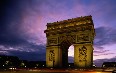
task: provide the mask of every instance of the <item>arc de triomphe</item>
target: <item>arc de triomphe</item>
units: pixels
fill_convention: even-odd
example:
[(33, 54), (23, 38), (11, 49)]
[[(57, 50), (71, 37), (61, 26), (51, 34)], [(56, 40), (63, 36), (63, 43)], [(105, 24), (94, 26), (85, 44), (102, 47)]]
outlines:
[(47, 23), (47, 29), (43, 32), (46, 33), (47, 40), (46, 49), (46, 66), (49, 67), (67, 67), (68, 63), (68, 49), (72, 44), (74, 47), (74, 66), (77, 68), (85, 68), (92, 67), (93, 63), (93, 42), (95, 34), (94, 24), (93, 23), (92, 17), (91, 15), (89, 16), (79, 17), (70, 19), (52, 23)]

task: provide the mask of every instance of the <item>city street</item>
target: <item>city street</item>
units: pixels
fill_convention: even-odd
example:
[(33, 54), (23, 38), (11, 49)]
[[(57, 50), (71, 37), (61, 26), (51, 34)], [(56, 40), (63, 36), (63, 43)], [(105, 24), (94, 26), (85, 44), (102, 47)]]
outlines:
[(94, 70), (96, 69), (92, 70), (84, 70), (70, 69), (30, 69), (28, 70), (22, 70), (16, 71), (18, 70), (14, 71), (1, 71), (0, 73), (113, 73), (110, 71), (105, 72), (101, 69), (98, 69)]
[[(42, 71), (44, 72), (40, 71), (41, 72), (37, 71), (36, 72), (34, 71), (35, 72), (30, 71), (32, 72), (28, 71), (17, 71), (19, 72), (14, 72), (15, 73), (113, 73), (111, 72), (85, 72), (73, 71), (60, 71), (62, 72), (58, 71), (56, 71), (52, 72), (54, 71), (50, 72), (49, 70), (49, 72), (45, 71), (46, 72)], [(1, 73), (14, 73), (9, 71), (5, 71), (7, 72), (0, 72)]]

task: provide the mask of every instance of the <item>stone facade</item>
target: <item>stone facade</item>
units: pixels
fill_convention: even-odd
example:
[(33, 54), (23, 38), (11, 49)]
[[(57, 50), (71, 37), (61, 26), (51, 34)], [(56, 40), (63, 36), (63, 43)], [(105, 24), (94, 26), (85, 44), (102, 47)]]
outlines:
[(93, 42), (95, 34), (94, 24), (93, 23), (92, 16), (83, 16), (85, 17), (80, 17), (66, 20), (58, 22), (59, 21), (52, 23), (47, 23), (47, 29), (43, 32), (46, 33), (47, 40), (46, 49), (46, 66), (49, 67), (67, 67), (68, 63), (68, 48), (72, 45), (74, 45), (74, 63), (75, 67), (80, 68), (91, 67), (93, 64)]

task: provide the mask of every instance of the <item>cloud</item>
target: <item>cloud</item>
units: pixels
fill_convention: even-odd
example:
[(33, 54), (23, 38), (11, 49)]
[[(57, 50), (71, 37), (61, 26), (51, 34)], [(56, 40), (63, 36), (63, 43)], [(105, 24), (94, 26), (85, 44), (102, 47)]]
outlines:
[(94, 49), (93, 53), (94, 51), (93, 55), (94, 57), (94, 61), (96, 59), (100, 59), (109, 57), (110, 58), (115, 55), (116, 55), (115, 51), (114, 53), (115, 49), (113, 48), (115, 48), (116, 40), (115, 35), (116, 37), (116, 33), (115, 31), (114, 33), (115, 29), (111, 27), (104, 27), (106, 26), (102, 27), (104, 26), (96, 28), (95, 27), (96, 35), (94, 41)]
[(113, 31), (116, 31), (116, 29), (108, 27), (98, 27), (100, 28), (96, 28), (96, 34), (95, 38), (94, 45), (99, 46), (111, 44), (115, 44), (116, 42), (116, 38), (115, 38), (116, 36), (116, 32)]
[[(24, 39), (26, 39), (30, 42), (35, 42), (33, 43), (40, 44), (40, 43), (44, 44), (46, 43), (46, 39), (45, 35), (43, 31), (44, 31), (46, 27), (44, 26), (48, 23), (46, 22), (50, 22), (62, 20), (78, 16), (87, 15), (91, 13), (86, 13), (86, 11), (90, 11), (92, 10), (97, 12), (97, 14), (99, 14), (98, 11), (100, 12), (101, 12), (102, 15), (104, 11), (99, 11), (100, 9), (98, 8), (102, 8), (101, 10), (103, 9), (104, 8), (108, 8), (109, 12), (111, 7), (110, 8), (108, 4), (108, 7), (102, 5), (106, 5), (108, 3), (114, 3), (112, 2), (106, 2), (104, 3), (102, 0), (100, 4), (96, 1), (92, 1), (90, 0), (89, 2), (83, 1), (75, 1), (77, 0), (72, 1), (68, 0), (69, 1), (63, 0), (65, 1), (59, 0), (61, 1), (51, 0), (53, 1), (46, 0), (42, 1), (38, 0), (31, 1), (33, 0), (22, 0), (14, 1), (16, 0), (10, 1), (7, 0), (7, 2), (3, 1), (4, 2), (4, 6), (3, 4), (2, 7), (6, 7), (6, 10), (4, 9), (1, 10), (6, 12), (2, 14), (7, 17), (1, 22), (3, 22), (2, 25), (4, 31), (0, 33), (5, 36), (10, 36), (5, 34), (9, 34), (17, 37), (18, 36)], [(99, 16), (94, 16), (95, 14), (95, 12), (92, 12), (93, 18), (96, 18)], [(103, 7), (98, 7), (98, 5), (102, 6)], [(88, 8), (85, 7), (89, 6), (88, 7)], [(113, 10), (115, 9), (114, 7)], [(101, 44), (103, 43), (98, 43)], [(1, 19), (3, 19), (2, 17)], [(94, 19), (96, 20), (98, 19)], [(6, 23), (5, 21), (6, 19)], [(97, 4), (94, 4), (95, 3)], [(8, 5), (5, 5), (6, 4)], [(18, 31), (15, 31), (16, 30)]]
[(1, 55), (10, 55), (19, 57), (19, 59), (26, 60), (35, 61), (40, 60), (40, 61), (44, 60), (45, 62), (45, 51), (46, 53), (45, 45), (36, 45), (32, 44), (34, 45), (31, 44), (27, 46), (23, 46), (19, 47), (20, 46), (16, 47), (12, 47), (10, 46), (4, 47), (6, 46), (0, 46), (0, 49)]
[(110, 50), (103, 50), (99, 51), (95, 50), (94, 53), (104, 53), (108, 51)]
[(9, 51), (7, 52), (12, 51), (19, 51), (32, 52), (36, 52), (41, 51), (42, 54), (43, 49), (45, 51), (46, 46), (44, 45), (38, 45), (31, 43), (26, 43), (22, 45), (23, 44), (21, 44), (17, 46), (15, 45), (4, 45), (6, 46), (0, 45), (0, 51)]
[(116, 54), (114, 53), (104, 53), (103, 51), (103, 54), (97, 54), (99, 53), (92, 55), (95, 56), (102, 56), (104, 55), (107, 56), (105, 55), (109, 56), (111, 54)]

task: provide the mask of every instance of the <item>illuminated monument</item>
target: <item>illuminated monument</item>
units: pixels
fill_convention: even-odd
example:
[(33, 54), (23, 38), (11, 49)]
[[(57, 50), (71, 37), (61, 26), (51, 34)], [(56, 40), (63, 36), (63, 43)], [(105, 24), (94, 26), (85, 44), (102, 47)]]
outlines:
[(49, 67), (67, 67), (68, 65), (68, 49), (72, 44), (74, 47), (74, 66), (77, 68), (85, 68), (92, 67), (93, 63), (93, 50), (94, 50), (93, 46), (93, 42), (95, 34), (94, 24), (93, 23), (92, 16), (83, 16), (85, 17), (80, 17), (66, 20), (52, 23), (47, 23), (47, 29), (43, 32), (46, 33), (47, 40), (46, 49), (46, 66)]

